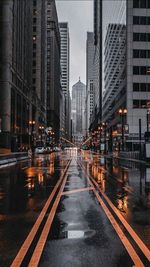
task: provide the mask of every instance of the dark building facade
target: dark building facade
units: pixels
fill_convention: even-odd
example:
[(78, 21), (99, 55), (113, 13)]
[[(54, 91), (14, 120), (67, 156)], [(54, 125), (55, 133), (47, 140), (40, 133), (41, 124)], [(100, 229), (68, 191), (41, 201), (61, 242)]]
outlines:
[(47, 5), (45, 0), (33, 0), (33, 39), (32, 37), (33, 43), (33, 50), (32, 73), (32, 107), (30, 121), (31, 119), (31, 125), (35, 120), (34, 131), (35, 129), (35, 134), (34, 138), (39, 142), (42, 138), (43, 143), (45, 140), (44, 133), (44, 129), (46, 126), (46, 101), (47, 79), (47, 74), (46, 70), (47, 66), (47, 30), (47, 21), (46, 17), (47, 13)]
[(55, 136), (55, 140), (57, 143), (59, 139), (60, 125), (60, 99), (61, 95), (60, 70), (60, 36), (58, 22), (57, 12), (56, 8), (56, 4), (54, 0), (47, 0), (47, 126), (52, 128), (54, 132)]
[(66, 136), (69, 140), (71, 136), (71, 119), (70, 100), (69, 81), (69, 70), (70, 66), (69, 62), (70, 58), (70, 44), (69, 31), (68, 22), (61, 22), (60, 24), (59, 22), (59, 26), (61, 41), (61, 60), (60, 58), (61, 64), (61, 83), (62, 89), (64, 96), (64, 104), (63, 102), (64, 110), (64, 114), (65, 120), (64, 118), (64, 123), (60, 123), (62, 124), (60, 128), (64, 128), (66, 135)]
[(29, 126), (31, 90), (32, 82), (32, 1), (26, 0), (22, 1), (12, 0), (7, 0), (5, 1), (0, 1), (0, 30), (1, 34), (0, 43), (0, 110), (0, 147), (10, 149), (13, 151), (17, 151), (22, 145), (28, 143)]
[(94, 0), (94, 43), (95, 47), (94, 56), (94, 74), (93, 72), (94, 80), (94, 89), (95, 97), (94, 101), (95, 105), (94, 108), (93, 113), (90, 119), (90, 130), (92, 130), (96, 128), (99, 122), (100, 124), (102, 117), (102, 1), (96, 0)]

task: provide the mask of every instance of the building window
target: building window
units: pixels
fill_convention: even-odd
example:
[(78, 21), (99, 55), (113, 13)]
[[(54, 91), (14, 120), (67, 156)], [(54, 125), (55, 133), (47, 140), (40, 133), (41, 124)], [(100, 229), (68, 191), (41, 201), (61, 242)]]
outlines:
[(150, 5), (149, 0), (133, 0), (133, 8), (150, 8)]
[(133, 35), (133, 41), (138, 41), (143, 42), (150, 41), (150, 34), (148, 33), (138, 33), (134, 32)]
[(133, 108), (139, 108), (139, 100), (133, 100)]
[(139, 8), (139, 0), (133, 0), (133, 8)]
[(140, 50), (139, 53), (139, 57), (142, 58), (146, 58), (147, 57), (146, 52), (146, 50)]
[(133, 91), (136, 92), (140, 92), (138, 91), (143, 92), (150, 92), (150, 83), (133, 83)]
[(144, 100), (142, 99), (138, 100), (140, 99), (136, 100), (138, 99), (135, 100), (134, 98), (133, 103), (133, 108), (138, 109), (136, 108), (146, 109), (148, 105), (149, 100), (145, 100), (144, 98)]
[(139, 91), (139, 83), (133, 83), (133, 91)]
[(139, 3), (139, 7), (142, 8), (146, 8), (148, 6), (146, 5), (149, 0), (140, 0)]
[(147, 91), (146, 88), (146, 83), (141, 83), (140, 86), (140, 91), (146, 92)]
[(136, 75), (150, 75), (150, 67), (148, 66), (133, 66), (133, 74)]
[(33, 23), (35, 24), (37, 20), (36, 18), (33, 18)]
[(33, 60), (33, 64), (31, 65), (36, 66), (36, 60)]
[(139, 58), (139, 50), (135, 50), (134, 48), (133, 53), (133, 58)]
[(139, 23), (139, 16), (133, 16), (133, 23), (134, 25), (138, 25)]
[(147, 108), (147, 100), (141, 100), (140, 103), (140, 107), (143, 108)]
[(142, 16), (133, 16), (133, 25), (150, 25), (150, 17)]
[(133, 74), (135, 75), (139, 75), (139, 67), (135, 66), (133, 66)]

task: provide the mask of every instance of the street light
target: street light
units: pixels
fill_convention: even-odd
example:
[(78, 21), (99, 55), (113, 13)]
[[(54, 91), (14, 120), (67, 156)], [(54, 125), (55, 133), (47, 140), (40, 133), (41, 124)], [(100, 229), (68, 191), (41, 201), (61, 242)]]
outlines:
[(104, 131), (104, 152), (106, 155), (106, 149), (107, 151), (106, 146), (106, 132), (107, 124), (108, 123), (104, 122), (102, 124)]
[(150, 108), (147, 108), (147, 132), (149, 132), (149, 120), (150, 112)]
[(121, 130), (122, 134), (122, 151), (124, 151), (124, 117), (127, 113), (127, 109), (125, 108), (120, 108), (119, 111), (119, 113), (121, 117), (121, 121), (122, 131)]
[(41, 139), (41, 144), (43, 147), (42, 140), (43, 142), (42, 137), (42, 136), (44, 128), (44, 126), (39, 126), (40, 135)]
[[(33, 133), (34, 129), (35, 121), (34, 120), (30, 120), (29, 123), (29, 147), (30, 149), (30, 146), (33, 151), (34, 139)], [(31, 135), (31, 141), (30, 138), (30, 133)], [(31, 128), (31, 132), (30, 130)]]

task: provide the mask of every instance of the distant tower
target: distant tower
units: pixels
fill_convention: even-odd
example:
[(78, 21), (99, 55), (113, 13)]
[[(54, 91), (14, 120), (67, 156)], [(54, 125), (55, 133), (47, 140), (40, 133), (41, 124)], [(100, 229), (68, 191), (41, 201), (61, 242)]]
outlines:
[(85, 113), (85, 102), (86, 88), (85, 84), (84, 84), (80, 81), (80, 77), (79, 76), (79, 81), (75, 84), (73, 85), (72, 90), (72, 120), (73, 126), (72, 130), (73, 140), (76, 144), (80, 144), (82, 142), (85, 128), (84, 111)]

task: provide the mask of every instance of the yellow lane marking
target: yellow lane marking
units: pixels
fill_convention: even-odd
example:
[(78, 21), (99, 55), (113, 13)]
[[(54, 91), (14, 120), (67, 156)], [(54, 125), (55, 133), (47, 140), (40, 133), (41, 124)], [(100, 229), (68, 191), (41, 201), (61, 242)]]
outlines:
[[(130, 256), (134, 262), (136, 267), (140, 267), (144, 266), (142, 262), (131, 244), (128, 240), (126, 236), (124, 234), (117, 222), (105, 204), (99, 195), (95, 190), (94, 192), (98, 200), (106, 214), (111, 223), (118, 235), (120, 239), (124, 245)], [(105, 195), (100, 189), (98, 185), (94, 179), (89, 175), (87, 173), (85, 168), (80, 164), (81, 167), (87, 175), (88, 176), (87, 179), (89, 183), (93, 186), (93, 182), (95, 184), (99, 191)], [(133, 233), (135, 231), (130, 227), (132, 229)], [(134, 236), (131, 237), (134, 239)], [(126, 224), (129, 224), (126, 222), (125, 220)], [(139, 239), (139, 240), (141, 239), (137, 236)], [(142, 244), (146, 247), (144, 244), (144, 243)], [(116, 210), (118, 211), (117, 208)], [(92, 179), (92, 183), (91, 181)], [(123, 216), (122, 217), (123, 219)]]
[(121, 241), (125, 247), (134, 263), (136, 267), (144, 267), (144, 265), (139, 257), (131, 244), (127, 238), (124, 234), (117, 222), (107, 207), (104, 203), (99, 195), (95, 190), (94, 192), (98, 200), (104, 211), (111, 223), (113, 227), (117, 233)]
[(150, 251), (146, 245), (144, 243), (139, 237), (133, 229), (124, 218), (118, 210), (113, 204), (110, 200), (106, 195), (106, 194), (103, 193), (99, 187), (96, 181), (91, 177), (91, 178), (93, 182), (96, 186), (100, 192), (106, 200), (109, 205), (118, 217), (124, 226), (130, 234), (137, 244), (142, 251), (146, 258), (150, 261)]
[[(118, 210), (113, 204), (104, 192), (100, 189), (98, 184), (93, 178), (90, 174), (89, 176), (90, 178), (100, 192), (103, 196), (109, 205), (118, 217), (126, 229), (130, 234), (136, 243), (142, 251), (146, 258), (150, 261), (150, 250), (148, 248), (136, 233), (133, 229), (124, 218)], [(85, 168), (81, 166), (84, 170), (86, 172)], [(92, 184), (91, 184), (92, 186), (94, 185)]]
[(47, 220), (43, 229), (40, 237), (34, 251), (31, 259), (28, 266), (31, 267), (37, 267), (39, 263), (44, 247), (50, 230), (52, 224), (57, 208), (60, 201), (61, 195), (64, 189), (67, 179), (67, 174), (66, 174), (63, 182), (60, 189), (55, 201), (47, 219)]
[(89, 191), (94, 190), (94, 187), (89, 187), (85, 188), (82, 188), (68, 191), (64, 191), (62, 194), (62, 196), (65, 195), (67, 195), (80, 192)]
[(70, 163), (70, 161), (69, 161), (62, 174), (58, 181), (49, 197), (42, 210), (40, 214), (32, 228), (30, 232), (20, 249), (17, 255), (11, 265), (11, 267), (17, 267), (21, 266), (23, 260), (34, 238), (38, 230), (45, 215), (52, 200), (57, 190), (61, 183), (65, 173)]

